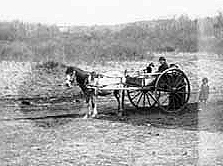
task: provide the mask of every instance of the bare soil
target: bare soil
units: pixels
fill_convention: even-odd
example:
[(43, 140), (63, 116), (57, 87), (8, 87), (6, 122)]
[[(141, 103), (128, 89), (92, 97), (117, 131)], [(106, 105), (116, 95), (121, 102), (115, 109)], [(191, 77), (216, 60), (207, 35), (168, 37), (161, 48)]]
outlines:
[[(223, 102), (215, 98), (221, 99), (221, 93), (213, 94), (207, 105), (196, 103), (196, 93), (192, 94), (192, 98), (186, 109), (181, 114), (167, 114), (161, 113), (158, 109), (136, 110), (128, 101), (126, 96), (126, 112), (124, 117), (120, 118), (116, 116), (116, 103), (113, 97), (100, 98), (99, 107), (99, 116), (94, 119), (82, 119), (83, 115), (87, 110), (84, 100), (80, 94), (80, 90), (76, 87), (69, 89), (62, 86), (64, 68), (58, 68), (49, 70), (20, 64), (15, 70), (8, 69), (6, 75), (6, 69), (3, 64), (1, 69), (6, 78), (2, 77), (5, 82), (1, 84), (0, 115), (0, 165), (4, 166), (13, 165), (29, 166), (30, 165), (101, 165), (137, 165), (141, 166), (150, 165), (222, 165), (223, 161), (223, 112)], [(211, 85), (215, 85), (215, 81), (211, 81)]]

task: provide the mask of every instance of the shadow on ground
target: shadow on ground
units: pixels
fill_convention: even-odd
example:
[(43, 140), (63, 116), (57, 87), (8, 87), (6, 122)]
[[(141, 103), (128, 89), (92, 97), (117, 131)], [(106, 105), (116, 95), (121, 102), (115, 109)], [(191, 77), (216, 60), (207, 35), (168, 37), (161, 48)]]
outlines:
[[(206, 105), (195, 103), (189, 103), (185, 109), (181, 113), (175, 114), (171, 114), (161, 113), (158, 108), (152, 108), (145, 110), (138, 110), (133, 107), (127, 103), (124, 117), (118, 117), (116, 113), (116, 104), (114, 100), (104, 102), (100, 102), (98, 107), (99, 113), (98, 117), (95, 119), (101, 120), (105, 120), (117, 122), (122, 123), (126, 123), (137, 126), (152, 126), (162, 128), (181, 128), (185, 130), (206, 130), (215, 132), (216, 131), (223, 131), (223, 115), (222, 110), (223, 106), (222, 102), (214, 103), (209, 103)], [(40, 98), (25, 99), (23, 98), (12, 101), (17, 104), (17, 111), (20, 114), (16, 114), (10, 119), (17, 120), (29, 120), (33, 122), (35, 126), (44, 127), (56, 127), (68, 123), (72, 121), (76, 118), (82, 118), (87, 111), (88, 111), (87, 106), (83, 99), (77, 96), (75, 99), (72, 97), (62, 97)], [(4, 106), (9, 108), (10, 111), (9, 105)]]
[[(126, 108), (125, 115), (122, 117), (118, 117), (116, 113), (116, 108), (113, 106), (105, 104), (100, 104), (99, 109), (99, 114), (97, 119), (113, 121), (124, 123), (128, 123), (134, 125), (147, 125), (145, 126), (152, 125), (157, 127), (168, 128), (174, 128), (181, 127), (192, 130), (198, 130), (198, 114), (197, 103), (188, 104), (188, 107), (179, 114), (167, 114), (159, 112), (159, 108), (153, 108), (145, 110), (138, 110), (131, 106), (127, 105)], [(20, 107), (20, 111), (23, 113), (24, 117), (16, 119), (19, 120), (23, 119), (32, 120), (38, 126), (53, 127), (61, 124), (61, 125), (75, 118), (82, 118), (87, 111), (87, 107), (85, 103), (80, 101), (74, 102), (69, 98), (63, 99), (65, 100), (60, 99), (56, 99), (46, 102), (33, 102), (27, 103), (21, 102)]]

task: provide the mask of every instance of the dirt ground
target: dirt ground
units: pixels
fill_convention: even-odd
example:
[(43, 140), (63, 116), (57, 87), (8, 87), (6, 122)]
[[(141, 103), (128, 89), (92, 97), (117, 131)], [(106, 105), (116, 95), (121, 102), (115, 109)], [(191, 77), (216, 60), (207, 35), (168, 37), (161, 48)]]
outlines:
[(210, 117), (209, 108), (213, 108), (213, 104), (207, 105), (207, 110), (195, 111), (196, 105), (188, 106), (188, 111), (181, 115), (170, 115), (160, 114), (156, 112), (140, 111), (129, 109), (125, 117), (119, 119), (115, 114), (114, 100), (110, 106), (102, 104), (99, 108), (100, 113), (98, 119), (83, 119), (81, 118), (85, 108), (82, 103), (61, 102), (57, 101), (52, 104), (42, 103), (38, 101), (32, 102), (32, 105), (19, 105), (17, 101), (1, 101), (0, 139), (1, 137), (0, 147), (1, 151), (0, 156), (0, 161), (1, 165), (75, 165), (179, 165), (221, 165), (223, 162), (222, 150), (223, 146), (223, 123), (221, 113), (223, 105), (215, 106), (214, 111), (216, 115)]
[[(170, 166), (175, 165), (222, 165), (223, 161), (223, 101), (211, 101), (206, 105), (193, 102), (194, 96), (192, 98), (186, 109), (179, 115), (169, 115), (161, 113), (157, 109), (137, 110), (131, 106), (126, 96), (126, 113), (124, 117), (120, 118), (116, 116), (116, 102), (111, 96), (107, 98), (100, 98), (99, 107), (99, 117), (94, 119), (82, 119), (83, 114), (87, 111), (86, 105), (79, 94), (79, 88), (67, 89), (61, 86), (63, 79), (63, 71), (50, 71), (43, 69), (36, 70), (28, 65), (20, 72), (19, 67), (14, 71), (10, 69), (10, 78), (4, 67), (6, 79), (2, 78), (5, 82), (1, 84), (0, 115), (0, 166), (6, 166), (55, 165), (112, 165), (116, 166), (122, 165), (129, 166), (166, 165)], [(24, 68), (24, 63), (21, 67)]]

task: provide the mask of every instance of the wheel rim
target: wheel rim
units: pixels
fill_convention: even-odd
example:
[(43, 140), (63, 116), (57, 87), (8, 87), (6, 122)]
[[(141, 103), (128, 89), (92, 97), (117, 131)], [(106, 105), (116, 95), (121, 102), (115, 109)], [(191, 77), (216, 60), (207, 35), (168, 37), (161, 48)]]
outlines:
[(156, 104), (156, 100), (155, 96), (151, 91), (147, 90), (127, 90), (127, 94), (130, 102), (131, 102), (131, 104), (137, 108), (148, 108), (154, 106)]
[(188, 79), (185, 74), (181, 70), (177, 69), (169, 69), (160, 75), (157, 80), (155, 86), (155, 96), (158, 103), (159, 108), (166, 112), (178, 112), (185, 108), (187, 102), (189, 101), (190, 93), (190, 84)]

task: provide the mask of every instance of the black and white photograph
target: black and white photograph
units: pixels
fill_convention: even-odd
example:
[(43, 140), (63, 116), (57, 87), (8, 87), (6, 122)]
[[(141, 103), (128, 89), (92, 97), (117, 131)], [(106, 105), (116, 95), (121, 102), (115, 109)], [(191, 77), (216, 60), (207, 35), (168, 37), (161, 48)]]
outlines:
[(0, 9), (0, 166), (219, 166), (223, 165), (223, 0), (215, 0), (106, 0), (9, 0), (1, 2)]

